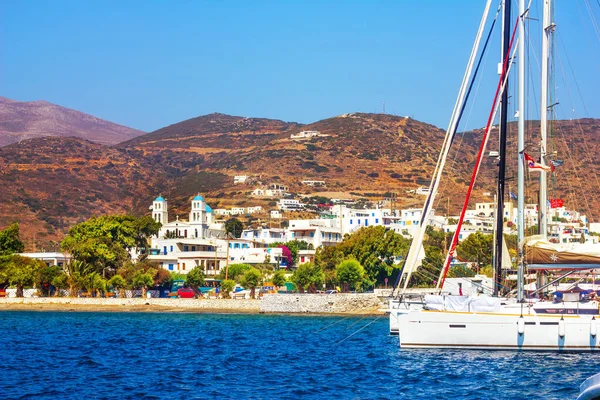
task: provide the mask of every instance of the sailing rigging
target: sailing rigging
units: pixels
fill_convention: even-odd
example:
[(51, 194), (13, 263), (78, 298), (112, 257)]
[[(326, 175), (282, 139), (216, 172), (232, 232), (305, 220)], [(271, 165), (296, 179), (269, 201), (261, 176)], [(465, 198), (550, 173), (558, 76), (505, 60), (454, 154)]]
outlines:
[[(512, 300), (498, 297), (480, 297), (435, 295), (425, 296), (425, 309), (391, 309), (390, 324), (395, 324), (399, 334), (401, 347), (476, 348), (555, 350), (600, 350), (600, 342), (597, 337), (598, 301), (590, 297), (579, 297), (580, 293), (564, 293), (564, 298), (553, 302), (524, 299), (524, 264), (543, 270), (568, 269), (567, 276), (578, 270), (600, 267), (600, 249), (571, 246), (549, 245), (547, 239), (547, 197), (545, 189), (547, 182), (547, 137), (548, 90), (541, 92), (540, 162), (534, 161), (540, 174), (540, 190), (538, 210), (539, 230), (542, 234), (536, 237), (525, 238), (524, 212), (525, 208), (525, 161), (531, 164), (531, 156), (526, 160), (524, 141), (525, 65), (525, 21), (528, 11), (523, 0), (519, 1), (518, 19), (512, 27), (510, 21), (510, 1), (503, 1), (503, 60), (500, 78), (467, 193), (450, 248), (437, 284), (441, 289), (455, 253), (461, 227), (496, 113), (500, 107), (500, 138), (497, 198), (494, 271), (495, 275), (494, 295), (499, 295), (502, 269), (504, 225), (503, 210), (506, 160), (507, 88), (508, 77), (518, 48), (518, 100), (519, 104), (517, 152), (518, 164), (518, 212), (517, 225), (520, 248), (518, 254), (517, 298)], [(549, 53), (548, 49), (555, 26), (552, 18), (553, 8), (551, 0), (544, 0), (543, 17), (542, 86), (548, 86)], [(431, 196), (426, 203), (420, 228), (422, 233), (428, 217), (426, 212), (436, 193), (440, 172), (437, 168), (431, 186)], [(416, 262), (414, 250), (406, 259), (402, 288), (406, 288)], [(438, 166), (443, 166), (448, 150), (444, 147)], [(410, 249), (422, 244), (422, 240), (417, 237)], [(542, 282), (537, 290), (543, 290), (549, 286)], [(450, 126), (458, 119), (453, 113)], [(519, 34), (515, 42), (515, 36), (517, 29)]]

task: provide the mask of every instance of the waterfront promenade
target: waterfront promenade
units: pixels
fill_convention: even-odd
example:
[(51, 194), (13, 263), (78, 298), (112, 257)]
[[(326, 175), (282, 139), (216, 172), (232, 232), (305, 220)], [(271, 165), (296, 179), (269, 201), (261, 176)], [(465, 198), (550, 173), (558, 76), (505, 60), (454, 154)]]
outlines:
[(100, 298), (54, 297), (5, 298), (0, 298), (0, 310), (43, 311), (84, 311), (133, 312), (179, 312), (202, 313), (244, 313), (251, 314), (266, 313), (289, 314), (354, 314), (358, 315), (381, 314), (379, 310), (383, 305), (377, 296), (373, 294), (273, 294), (264, 296), (261, 300), (247, 299), (199, 299), (145, 298)]

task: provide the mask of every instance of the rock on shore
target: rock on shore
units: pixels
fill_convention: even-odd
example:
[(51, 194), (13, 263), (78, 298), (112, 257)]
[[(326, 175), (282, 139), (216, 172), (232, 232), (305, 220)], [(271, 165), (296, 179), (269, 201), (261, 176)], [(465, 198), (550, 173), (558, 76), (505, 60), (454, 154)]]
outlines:
[(260, 310), (265, 313), (307, 313), (326, 314), (349, 313), (366, 314), (377, 311), (381, 304), (379, 298), (374, 294), (365, 293), (367, 294), (277, 294), (265, 295), (261, 301)]

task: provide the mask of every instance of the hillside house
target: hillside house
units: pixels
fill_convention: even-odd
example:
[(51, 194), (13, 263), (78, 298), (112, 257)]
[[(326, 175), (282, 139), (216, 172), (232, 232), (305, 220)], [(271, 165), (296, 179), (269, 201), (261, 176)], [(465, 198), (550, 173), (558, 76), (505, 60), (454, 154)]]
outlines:
[(305, 205), (299, 202), (301, 201), (294, 199), (280, 199), (278, 203), (278, 209), (284, 211), (295, 211), (303, 209)]
[(239, 176), (234, 176), (234, 184), (245, 184), (247, 180), (248, 176), (246, 175), (241, 175)]
[(312, 139), (310, 138), (321, 136), (320, 132), (318, 131), (309, 130), (307, 131), (302, 131), (296, 134), (292, 134), (290, 135), (290, 139), (295, 140), (299, 140)]
[(306, 186), (317, 187), (324, 187), (325, 185), (325, 181), (317, 180), (303, 180), (301, 183)]

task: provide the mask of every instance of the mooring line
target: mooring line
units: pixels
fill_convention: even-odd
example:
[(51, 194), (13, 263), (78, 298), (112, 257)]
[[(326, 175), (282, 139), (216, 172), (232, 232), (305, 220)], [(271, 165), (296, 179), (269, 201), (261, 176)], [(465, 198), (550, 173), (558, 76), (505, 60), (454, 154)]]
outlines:
[(345, 317), (334, 322), (314, 332), (316, 333), (320, 332), (343, 321), (351, 317), (352, 316), (347, 316), (349, 317)]
[(379, 320), (383, 315), (380, 315), (372, 321), (367, 324), (356, 331), (349, 335), (343, 339), (335, 343), (336, 345), (341, 343), (353, 336), (357, 333), (364, 329), (373, 323)]

